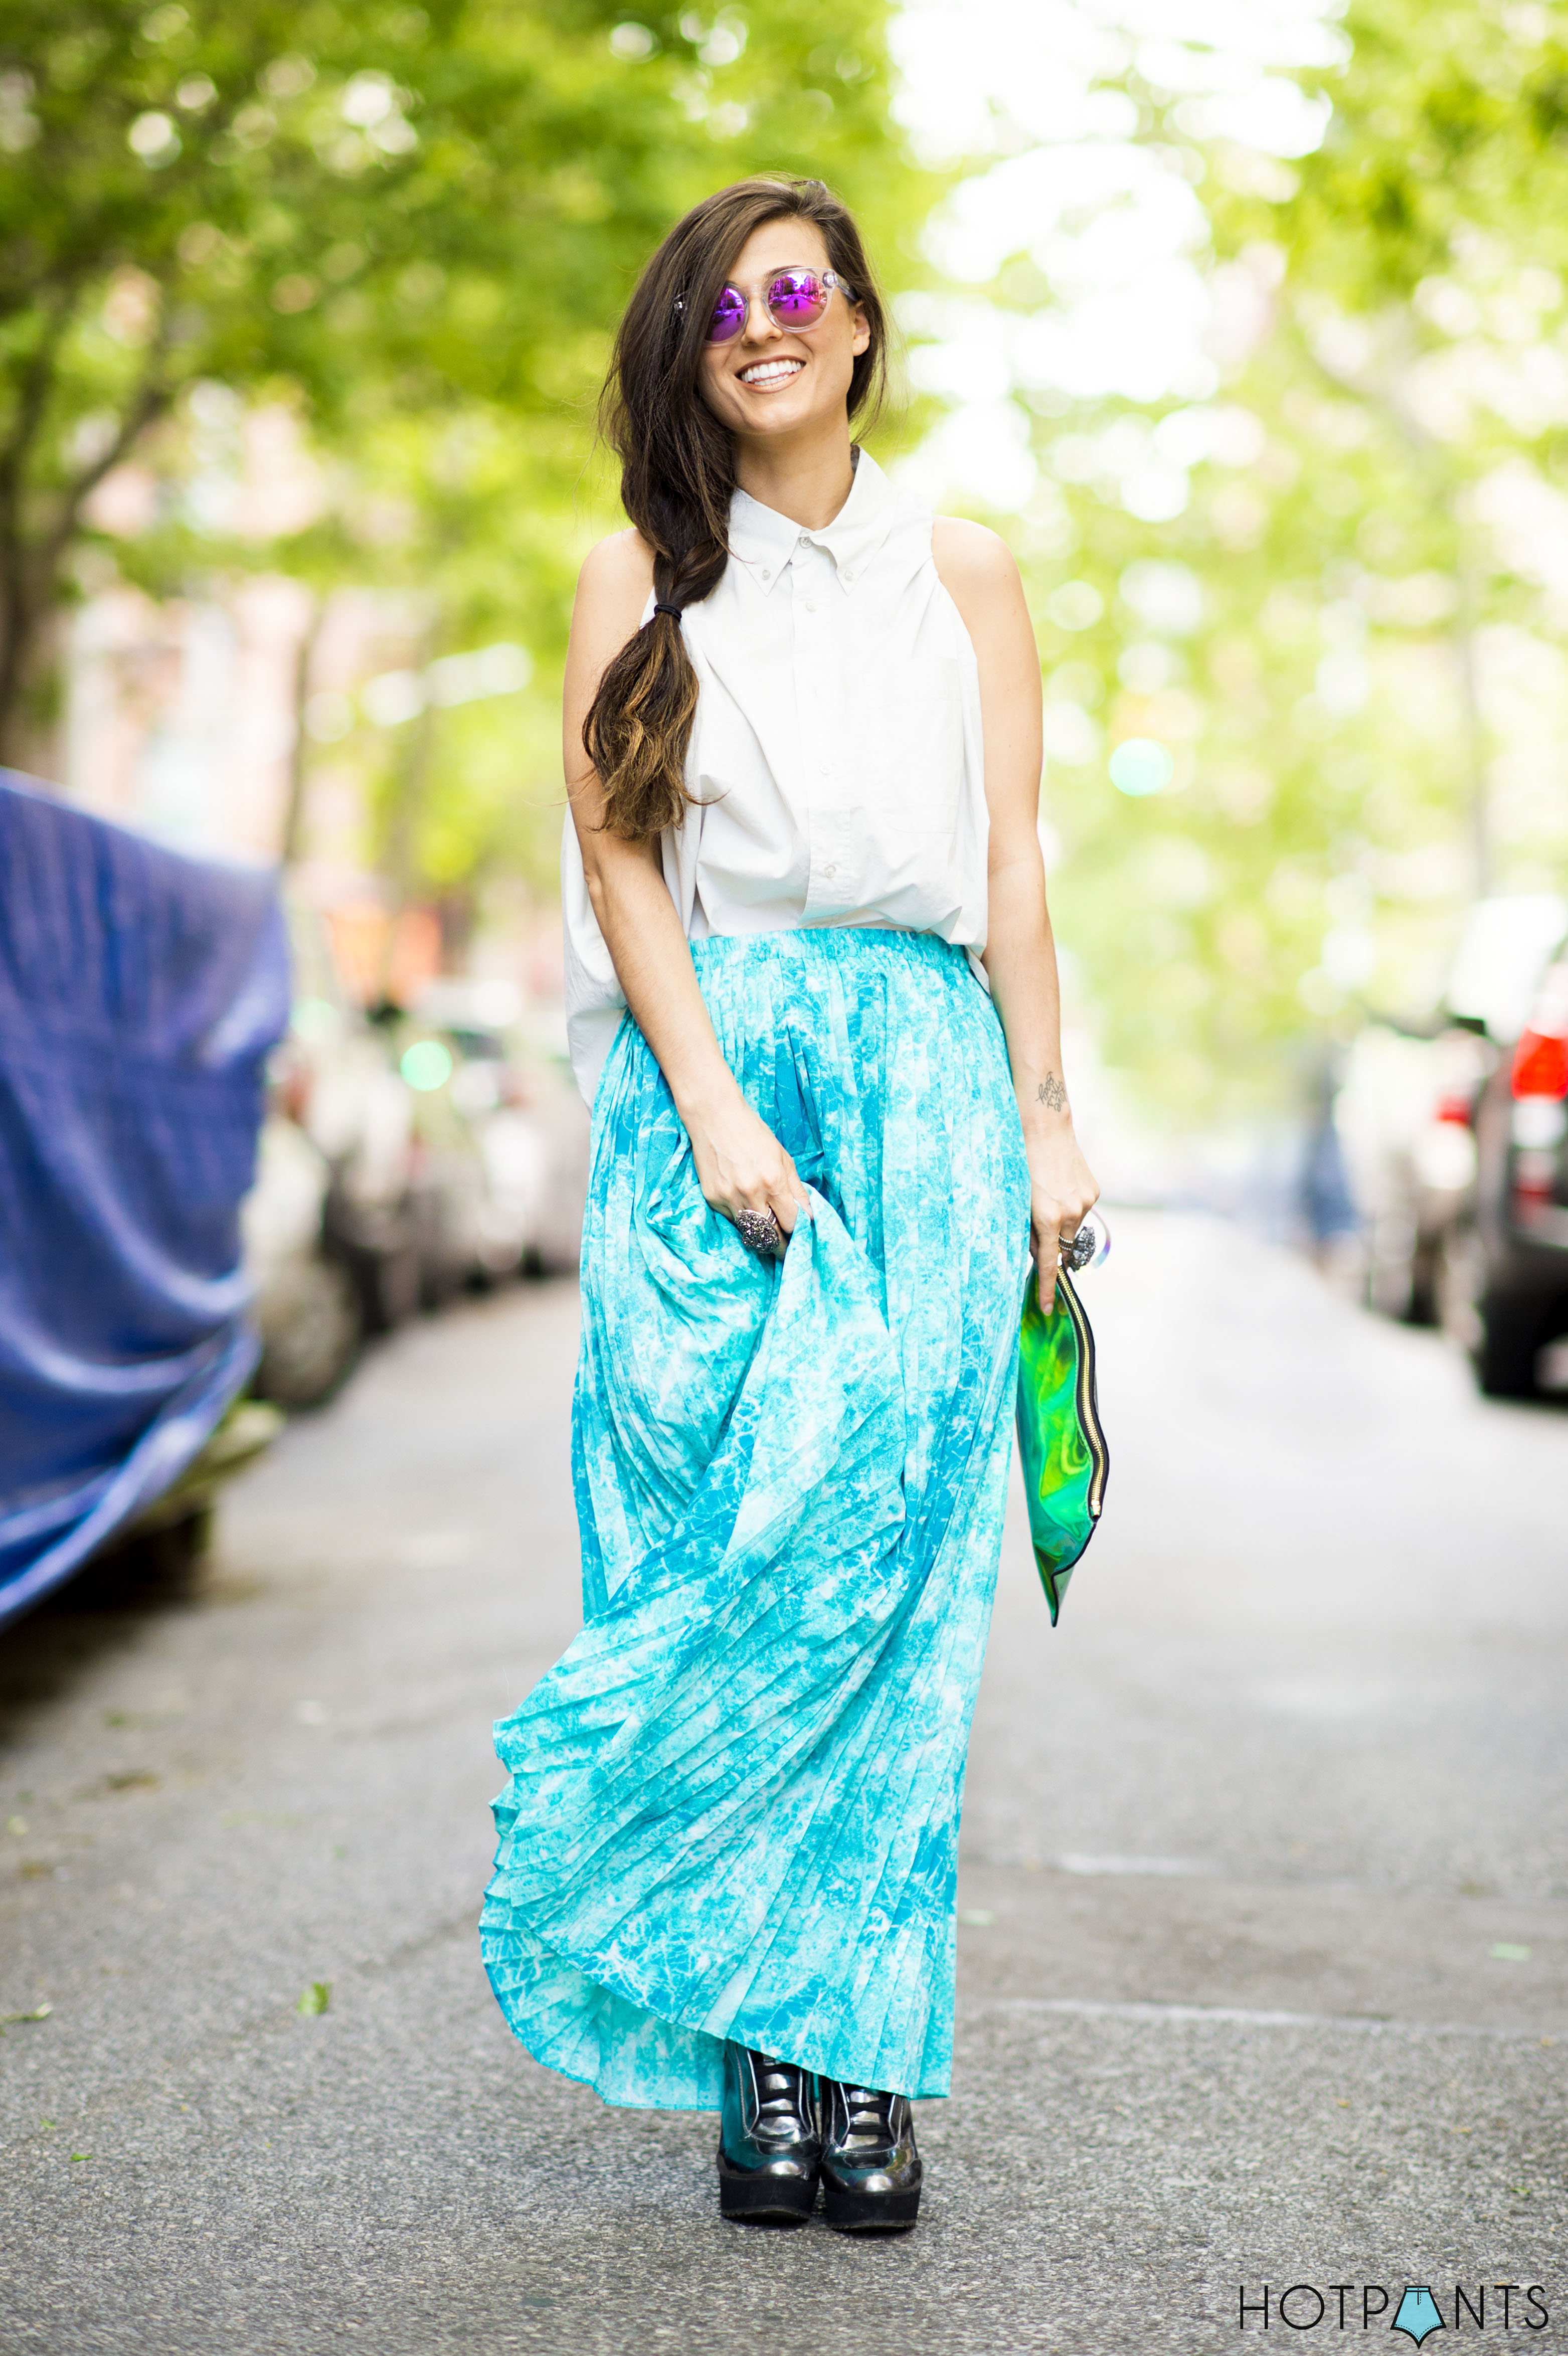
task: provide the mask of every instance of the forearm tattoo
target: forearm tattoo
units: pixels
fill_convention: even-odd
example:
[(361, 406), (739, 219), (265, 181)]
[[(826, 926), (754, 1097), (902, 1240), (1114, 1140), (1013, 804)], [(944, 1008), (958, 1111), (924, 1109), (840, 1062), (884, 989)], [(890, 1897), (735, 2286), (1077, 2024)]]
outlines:
[(1037, 1099), (1053, 1111), (1061, 1111), (1067, 1105), (1067, 1096), (1064, 1087), (1054, 1072), (1048, 1072), (1037, 1091)]

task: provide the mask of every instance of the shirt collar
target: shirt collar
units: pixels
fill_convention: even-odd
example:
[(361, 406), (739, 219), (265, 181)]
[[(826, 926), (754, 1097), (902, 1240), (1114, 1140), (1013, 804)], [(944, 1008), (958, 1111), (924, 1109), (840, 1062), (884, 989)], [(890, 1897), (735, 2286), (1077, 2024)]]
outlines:
[(768, 508), (738, 488), (732, 495), (729, 531), (731, 554), (746, 566), (764, 594), (769, 594), (804, 541), (825, 550), (833, 559), (840, 584), (850, 593), (885, 541), (891, 521), (896, 495), (887, 477), (863, 448), (859, 455), (848, 498), (830, 524), (818, 530), (805, 531), (794, 520)]

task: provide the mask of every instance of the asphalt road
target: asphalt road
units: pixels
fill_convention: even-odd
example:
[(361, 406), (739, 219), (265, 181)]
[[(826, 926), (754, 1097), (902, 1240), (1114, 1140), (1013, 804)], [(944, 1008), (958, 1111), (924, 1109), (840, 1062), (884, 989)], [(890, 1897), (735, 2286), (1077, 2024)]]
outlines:
[[(0, 2035), (0, 2349), (197, 2356), (364, 2347), (392, 2356), (451, 2351), (1055, 2351), (1065, 2356), (1226, 2350), (1278, 2340), (1381, 2349), (1405, 2286), (1430, 2286), (1453, 2341), (1496, 2350), (1568, 2346), (1568, 1415), (1480, 1403), (1442, 1344), (1358, 1315), (1296, 1264), (1204, 1223), (1122, 1215), (1112, 1263), (1089, 1280), (1115, 1462), (1107, 1520), (1051, 1633), (1014, 1514), (976, 1733), (965, 1821), (955, 2095), (920, 2112), (929, 2190), (919, 2232), (886, 2244), (732, 2228), (716, 2216), (707, 2118), (613, 2111), (535, 2066), (505, 2034), (481, 1976), (473, 1923), (490, 1855), (490, 1727), (571, 1639), (579, 1608), (565, 1436), (577, 1307), (569, 1287), (507, 1292), (405, 1333), (232, 1495), (215, 1566), (195, 1593), (110, 1612), (59, 1603), (0, 1642), (0, 2015), (52, 2009)], [(1455, 2317), (1454, 2287), (1486, 2296), (1487, 2329)]]

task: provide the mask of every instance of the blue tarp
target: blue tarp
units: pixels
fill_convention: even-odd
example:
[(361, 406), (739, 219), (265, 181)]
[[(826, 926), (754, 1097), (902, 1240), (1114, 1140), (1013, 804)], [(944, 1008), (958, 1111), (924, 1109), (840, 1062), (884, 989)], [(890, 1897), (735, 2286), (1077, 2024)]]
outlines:
[(239, 1204), (252, 1181), (267, 1051), (288, 1021), (288, 954), (273, 874), (189, 859), (63, 804), (15, 773), (0, 771), (0, 1624), (37, 1600), (175, 1480), (200, 1449), (255, 1363), (239, 1237)]

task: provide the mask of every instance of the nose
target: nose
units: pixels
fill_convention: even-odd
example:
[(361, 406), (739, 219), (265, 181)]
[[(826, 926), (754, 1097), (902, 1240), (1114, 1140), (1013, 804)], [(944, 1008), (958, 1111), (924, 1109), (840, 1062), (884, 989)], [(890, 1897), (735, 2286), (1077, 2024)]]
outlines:
[(753, 293), (748, 299), (747, 316), (744, 340), (748, 342), (767, 340), (778, 337), (783, 332), (772, 319), (762, 293)]

